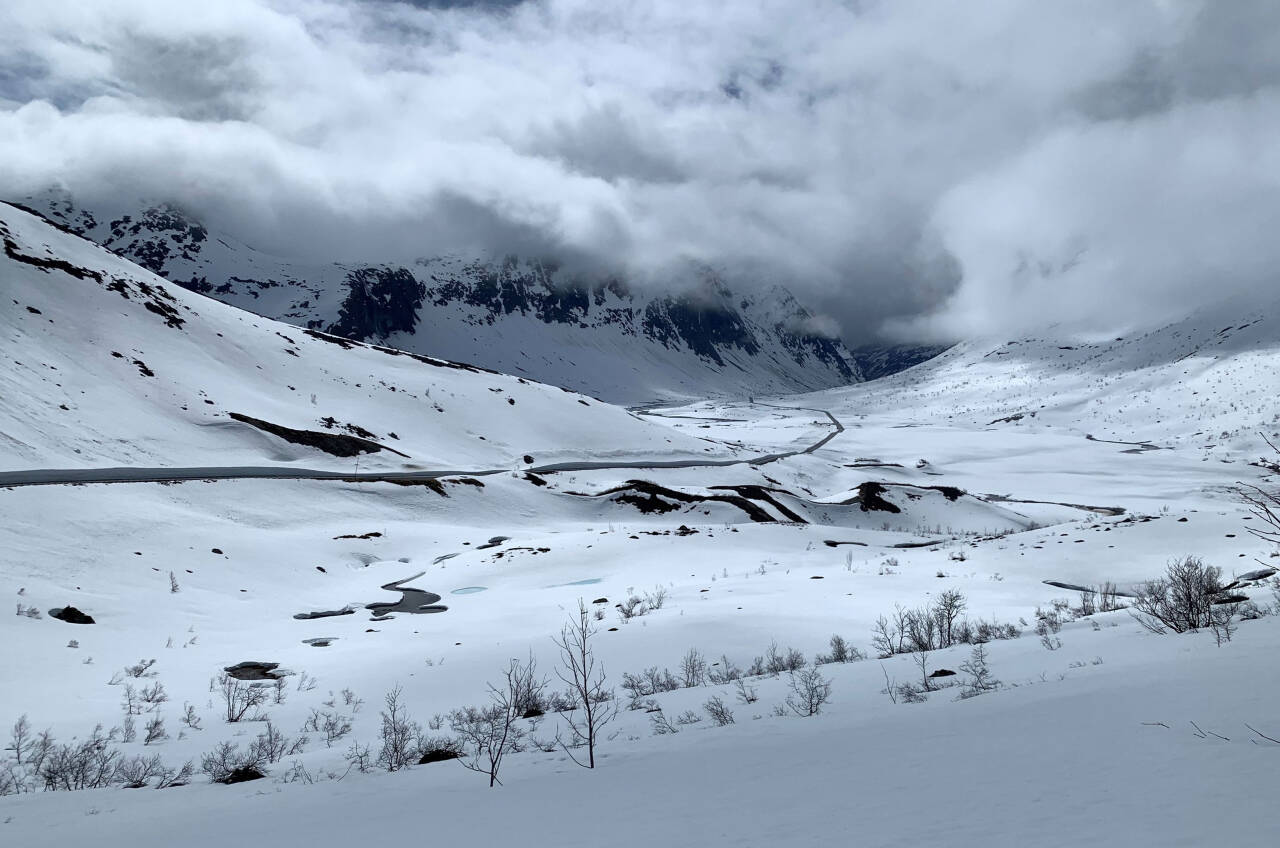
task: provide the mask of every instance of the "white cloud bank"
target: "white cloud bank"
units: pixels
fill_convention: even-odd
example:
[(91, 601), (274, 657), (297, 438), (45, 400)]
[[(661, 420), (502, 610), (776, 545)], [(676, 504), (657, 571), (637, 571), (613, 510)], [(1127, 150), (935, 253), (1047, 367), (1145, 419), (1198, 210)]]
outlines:
[(916, 338), (1014, 332), (1051, 322), (1102, 331), (1230, 295), (1275, 295), (1280, 289), (1280, 7), (1266, 0), (1077, 0), (844, 0), (681, 0), (401, 3), (324, 0), (112, 0), (8, 0), (0, 16), (0, 195), (14, 196), (59, 183), (85, 199), (144, 196), (171, 199), (253, 243), (279, 251), (377, 260), (461, 249), (540, 251), (660, 280), (689, 259), (719, 267), (739, 286), (779, 280), (821, 305), (855, 338), (884, 327)]

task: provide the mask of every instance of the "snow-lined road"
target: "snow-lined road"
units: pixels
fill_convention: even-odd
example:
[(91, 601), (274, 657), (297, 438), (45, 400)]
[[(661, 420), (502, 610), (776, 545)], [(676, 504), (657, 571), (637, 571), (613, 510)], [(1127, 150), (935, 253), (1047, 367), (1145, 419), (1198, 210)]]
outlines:
[[(342, 480), (363, 482), (428, 480), (458, 476), (477, 477), (509, 472), (510, 468), (475, 470), (423, 470), (404, 472), (348, 472), (274, 466), (209, 466), (205, 467), (122, 467), (79, 469), (38, 469), (0, 472), (0, 488), (39, 485), (106, 483), (176, 482), (199, 480), (262, 479)], [(538, 474), (602, 470), (641, 469), (670, 469), (768, 464), (797, 455), (813, 453), (826, 445), (846, 429), (831, 412), (819, 409), (774, 406), (779, 409), (817, 412), (826, 416), (834, 428), (831, 432), (805, 448), (760, 455), (744, 459), (702, 460), (574, 461), (524, 467), (519, 470)]]

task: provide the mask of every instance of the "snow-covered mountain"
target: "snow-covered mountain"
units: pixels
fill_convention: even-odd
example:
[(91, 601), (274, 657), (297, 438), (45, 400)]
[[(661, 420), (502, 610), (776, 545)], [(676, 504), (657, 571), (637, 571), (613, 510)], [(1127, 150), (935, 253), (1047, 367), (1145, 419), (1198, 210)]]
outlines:
[(1024, 431), (1060, 430), (1116, 441), (1147, 441), (1225, 451), (1259, 449), (1261, 433), (1273, 439), (1280, 435), (1280, 414), (1274, 401), (1280, 394), (1280, 304), (1254, 301), (1229, 300), (1195, 311), (1176, 321), (1114, 337), (1100, 339), (1048, 334), (1007, 340), (971, 340), (959, 344), (913, 369), (854, 387), (819, 393), (808, 405), (843, 406), (852, 412), (891, 401), (916, 421), (945, 422)]
[(418, 353), (458, 360), (582, 391), (613, 402), (638, 403), (663, 398), (771, 394), (827, 388), (862, 380), (859, 364), (842, 342), (819, 332), (812, 314), (781, 286), (739, 297), (708, 272), (698, 290), (674, 295), (639, 290), (618, 279), (585, 279), (565, 273), (549, 262), (517, 257), (440, 256), (402, 265), (307, 262), (271, 256), (203, 225), (172, 206), (161, 204), (111, 212), (84, 210), (63, 194), (48, 193), (22, 203), (166, 279), (237, 307), (299, 326)]
[(449, 361), (362, 344), (266, 319), (181, 288), (84, 239), (14, 207), (0, 203), (0, 288), (7, 304), (0, 310), (0, 346), (7, 366), (0, 373), (0, 468), (76, 467), (98, 465), (303, 465), (349, 469), (360, 454), (366, 469), (505, 467), (531, 456), (541, 463), (587, 455), (706, 456), (706, 442), (675, 434), (624, 410), (566, 390)]

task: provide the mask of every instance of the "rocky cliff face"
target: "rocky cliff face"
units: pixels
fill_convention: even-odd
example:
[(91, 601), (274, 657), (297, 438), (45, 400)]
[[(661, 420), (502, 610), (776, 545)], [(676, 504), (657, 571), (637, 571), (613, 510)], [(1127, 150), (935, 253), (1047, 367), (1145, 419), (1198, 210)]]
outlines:
[(454, 256), (420, 260), (409, 267), (296, 262), (269, 256), (210, 230), (172, 206), (160, 205), (109, 215), (79, 208), (69, 198), (52, 195), (25, 201), (64, 226), (185, 287), (251, 311), (302, 326), (532, 377), (622, 403), (705, 395), (781, 393), (826, 388), (863, 379), (857, 361), (840, 341), (813, 332), (811, 314), (782, 287), (741, 297), (708, 274), (696, 291), (667, 294), (636, 290), (621, 280), (572, 278), (546, 262), (511, 256), (495, 259)]

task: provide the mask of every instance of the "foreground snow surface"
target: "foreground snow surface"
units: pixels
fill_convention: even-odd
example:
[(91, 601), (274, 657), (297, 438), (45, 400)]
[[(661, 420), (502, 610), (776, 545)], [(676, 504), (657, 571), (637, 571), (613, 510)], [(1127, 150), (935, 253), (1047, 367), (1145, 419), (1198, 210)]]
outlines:
[[(1280, 839), (1273, 810), (1280, 737), (1280, 616), (1242, 622), (1233, 640), (1219, 647), (1210, 633), (1153, 636), (1120, 611), (1068, 622), (1048, 651), (1033, 632), (1036, 608), (1076, 596), (1045, 582), (1132, 587), (1183, 554), (1199, 555), (1231, 577), (1277, 561), (1233, 491), (1239, 482), (1278, 485), (1255, 461), (1274, 428), (1278, 333), (1273, 318), (1204, 316), (1142, 337), (1093, 345), (968, 345), (890, 380), (807, 396), (631, 413), (556, 389), (313, 339), (279, 339), (275, 325), (177, 291), (183, 328), (97, 285), (22, 263), (2, 279), (24, 308), (3, 311), (6, 356), (0, 450), (5, 470), (123, 465), (263, 465), (346, 470), (346, 462), (225, 422), (230, 410), (309, 430), (326, 414), (366, 425), (413, 458), (377, 458), (384, 471), (464, 461), (496, 473), (406, 485), (383, 481), (239, 479), (0, 487), (0, 591), (41, 617), (0, 615), (0, 721), (25, 715), (63, 741), (122, 724), (123, 667), (151, 658), (169, 739), (119, 744), (127, 755), (156, 753), (174, 767), (228, 740), (246, 745), (264, 725), (223, 722), (209, 680), (233, 662), (270, 660), (289, 670), (284, 702), (266, 707), (274, 726), (295, 737), (309, 713), (349, 688), (364, 700), (350, 735), (330, 748), (317, 736), (255, 783), (154, 789), (37, 793), (0, 798), (0, 845), (219, 846), (230, 838), (325, 847), (365, 840), (542, 845), (1275, 845)], [(598, 769), (580, 770), (561, 753), (532, 750), (510, 756), (498, 787), (448, 761), (381, 775), (349, 770), (342, 754), (353, 740), (376, 745), (382, 695), (396, 685), (417, 722), (482, 700), (508, 660), (533, 656), (552, 674), (555, 634), (580, 599), (603, 612), (595, 645), (612, 683), (654, 665), (675, 671), (688, 648), (745, 667), (772, 643), (815, 657), (835, 632), (868, 652), (876, 617), (925, 604), (948, 588), (964, 593), (968, 617), (1018, 624), (1024, 635), (987, 646), (999, 689), (965, 701), (945, 687), (920, 704), (892, 703), (884, 684), (919, 679), (909, 657), (822, 666), (833, 695), (819, 716), (774, 715), (788, 693), (786, 676), (752, 678), (760, 700), (743, 705), (727, 685), (684, 688), (654, 696), (669, 720), (720, 694), (737, 720), (720, 728), (707, 719), (655, 736), (649, 712), (624, 709), (601, 743)], [(6, 220), (21, 250), (157, 287), (155, 277), (15, 213)], [(365, 604), (397, 599), (380, 586), (406, 579), (450, 607), (444, 613), (372, 619)], [(613, 604), (661, 587), (663, 607), (623, 623)], [(519, 456), (533, 435), (538, 462), (568, 459), (603, 464), (531, 475)], [(931, 652), (928, 668), (960, 669), (969, 647)], [(70, 625), (48, 615), (68, 603), (94, 616), (95, 625)], [(1280, 603), (1265, 586), (1245, 589), (1260, 606)], [(110, 304), (100, 321), (74, 310), (81, 303)], [(400, 390), (371, 391), (387, 366)], [(188, 704), (202, 720), (199, 731), (177, 721)], [(689, 467), (608, 466), (678, 459)], [(298, 619), (295, 615), (350, 608), (349, 615)], [(312, 782), (283, 782), (297, 762)], [(553, 738), (554, 717), (534, 734)], [(767, 461), (695, 464), (780, 455)]]

